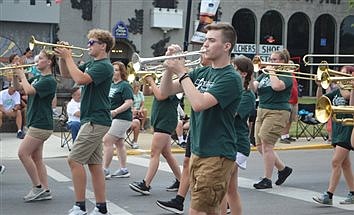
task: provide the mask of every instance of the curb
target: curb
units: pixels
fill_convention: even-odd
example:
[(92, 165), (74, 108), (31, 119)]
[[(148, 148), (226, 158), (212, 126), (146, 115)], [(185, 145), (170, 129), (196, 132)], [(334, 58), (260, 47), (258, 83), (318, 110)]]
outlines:
[[(294, 150), (305, 150), (324, 149), (331, 149), (334, 147), (330, 144), (312, 144), (310, 145), (306, 145), (288, 146), (279, 146), (274, 148), (274, 149), (279, 151)], [(138, 149), (128, 149), (127, 151), (127, 155), (135, 155), (150, 154), (150, 150)], [(177, 148), (172, 148), (172, 153), (185, 153), (185, 149)], [(251, 151), (257, 151), (256, 147), (251, 147)]]

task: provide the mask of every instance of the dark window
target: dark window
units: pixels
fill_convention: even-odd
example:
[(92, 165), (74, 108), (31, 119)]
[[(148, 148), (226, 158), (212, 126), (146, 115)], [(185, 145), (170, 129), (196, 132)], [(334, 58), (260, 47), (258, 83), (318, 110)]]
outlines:
[[(310, 68), (303, 65), (302, 59), (304, 55), (308, 54), (309, 46), (309, 21), (308, 16), (303, 13), (300, 12), (293, 14), (290, 18), (288, 22), (287, 43), (287, 48), (295, 64), (300, 64), (300, 72), (310, 73)], [(303, 95), (308, 95), (309, 89), (309, 80), (298, 79), (299, 84), (303, 85)]]
[(260, 36), (260, 43), (263, 44), (267, 44), (282, 45), (283, 43), (282, 39), (283, 27), (283, 20), (281, 15), (278, 11), (270, 10), (272, 11), (267, 11), (262, 17), (261, 21)]
[(34, 0), (30, 0), (30, 5), (35, 5), (36, 3), (36, 1)]
[[(342, 54), (346, 54), (353, 55), (354, 53), (354, 15), (350, 15), (345, 18), (341, 24), (340, 29), (340, 46), (339, 53)], [(354, 63), (354, 57), (347, 57), (343, 58), (339, 58), (339, 61), (343, 63), (345, 62), (348, 63)]]
[(238, 11), (237, 11), (233, 17), (232, 21), (232, 25), (233, 25), (237, 33), (237, 43), (249, 43), (254, 44), (255, 40), (256, 18), (254, 13), (248, 9), (242, 9)]
[[(335, 27), (335, 23), (334, 18), (330, 15), (326, 14), (319, 16), (315, 23), (314, 36), (314, 53), (317, 54), (332, 54), (334, 53), (334, 49)], [(334, 62), (334, 58), (327, 58), (324, 57), (320, 58), (314, 58), (313, 61), (314, 62), (318, 63), (324, 60), (328, 62), (328, 63), (332, 63)]]
[(176, 9), (177, 7), (177, 5), (178, 1), (176, 0), (155, 0), (153, 3), (154, 7), (159, 8), (169, 8)]

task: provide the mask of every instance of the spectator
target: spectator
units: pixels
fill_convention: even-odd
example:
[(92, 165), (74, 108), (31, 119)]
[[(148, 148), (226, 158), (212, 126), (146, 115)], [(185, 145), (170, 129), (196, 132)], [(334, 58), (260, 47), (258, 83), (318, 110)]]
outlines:
[(23, 114), (21, 110), (21, 103), (20, 92), (16, 91), (14, 87), (10, 84), (9, 88), (1, 91), (0, 94), (0, 128), (2, 125), (2, 121), (3, 117), (8, 116), (6, 117), (16, 118), (17, 132), (17, 138), (22, 139), (23, 139), (25, 135), (23, 131), (22, 130), (22, 116)]
[(132, 108), (133, 114), (133, 118), (141, 120), (140, 121), (140, 130), (144, 132), (144, 128), (147, 116), (147, 110), (148, 109), (144, 108), (144, 96), (140, 89), (141, 86), (139, 81), (134, 81), (133, 84), (133, 100), (134, 98), (133, 105), (133, 110)]
[(73, 141), (75, 141), (76, 138), (79, 130), (80, 128), (80, 105), (81, 91), (79, 87), (77, 87), (72, 90), (72, 97), (71, 101), (67, 104), (68, 126), (69, 130), (70, 129)]
[(21, 58), (24, 65), (25, 64), (30, 64), (34, 63), (33, 53), (31, 49), (28, 47)]

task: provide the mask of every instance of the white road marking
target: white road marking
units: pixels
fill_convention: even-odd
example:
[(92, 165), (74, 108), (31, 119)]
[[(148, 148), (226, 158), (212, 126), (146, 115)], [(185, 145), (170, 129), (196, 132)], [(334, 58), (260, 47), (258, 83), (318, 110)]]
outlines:
[(55, 180), (59, 182), (70, 182), (71, 180), (71, 179), (59, 172), (52, 168), (47, 165), (46, 166), (47, 172), (48, 176), (49, 176)]

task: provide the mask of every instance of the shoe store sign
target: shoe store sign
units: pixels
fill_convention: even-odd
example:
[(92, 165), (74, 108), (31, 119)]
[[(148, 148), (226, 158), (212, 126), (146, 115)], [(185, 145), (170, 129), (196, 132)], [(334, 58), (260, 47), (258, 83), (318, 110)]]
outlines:
[(258, 50), (256, 44), (236, 44), (233, 50), (233, 53), (240, 55), (242, 54), (245, 55), (249, 56), (250, 55), (258, 55), (261, 57), (262, 61), (268, 61), (268, 59), (271, 53), (275, 51), (280, 51), (284, 48), (283, 45), (279, 45), (259, 44), (258, 46)]

